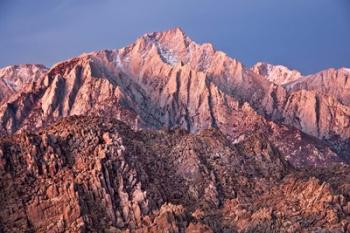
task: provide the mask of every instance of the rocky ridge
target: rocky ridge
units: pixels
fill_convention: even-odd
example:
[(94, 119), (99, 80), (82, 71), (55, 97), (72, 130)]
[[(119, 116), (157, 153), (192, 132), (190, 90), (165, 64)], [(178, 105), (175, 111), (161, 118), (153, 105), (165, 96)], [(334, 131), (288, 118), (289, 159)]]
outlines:
[(1, 189), (0, 230), (4, 232), (194, 232), (318, 232), (346, 232), (350, 230), (350, 179), (349, 166), (339, 165), (322, 169), (295, 169), (282, 157), (265, 136), (259, 134), (253, 135), (234, 145), (217, 129), (206, 130), (193, 134), (180, 129), (168, 131), (134, 131), (120, 121), (96, 117), (70, 117), (36, 133), (24, 133), (0, 139), (0, 185)]
[(270, 81), (278, 85), (284, 85), (297, 80), (303, 77), (301, 73), (299, 71), (295, 70), (291, 70), (288, 68), (284, 66), (280, 65), (274, 65), (266, 63), (260, 62), (256, 63), (251, 69), (253, 72), (266, 78)]
[[(260, 74), (270, 80), (272, 75), (275, 80), (289, 80), (281, 84), (287, 92), (287, 98), (283, 110), (283, 119), (278, 120), (284, 123), (295, 127), (310, 135), (315, 136), (327, 142), (341, 154), (349, 158), (349, 118), (350, 110), (349, 105), (350, 101), (348, 93), (349, 85), (348, 80), (350, 76), (350, 70), (346, 68), (324, 70), (318, 73), (304, 76), (300, 76), (298, 71), (285, 70), (286, 74), (279, 74), (275, 71), (280, 69), (280, 66), (276, 66), (269, 64), (263, 65), (253, 67), (257, 71), (256, 67), (260, 67)], [(267, 66), (271, 72), (265, 72), (263, 67)], [(290, 77), (298, 77), (293, 80), (294, 81), (290, 81)], [(295, 76), (292, 74), (299, 74)]]
[[(344, 159), (348, 158), (347, 152), (349, 133), (349, 109), (334, 98), (320, 94), (315, 95), (313, 90), (299, 90), (291, 91), (285, 87), (271, 82), (264, 77), (247, 69), (238, 61), (229, 57), (224, 53), (216, 50), (209, 44), (196, 44), (178, 28), (163, 32), (146, 34), (127, 47), (116, 50), (106, 50), (87, 54), (56, 64), (44, 76), (32, 83), (29, 89), (19, 93), (16, 97), (0, 106), (1, 131), (3, 135), (14, 133), (19, 130), (29, 130), (46, 126), (65, 116), (93, 114), (115, 117), (127, 123), (134, 128), (155, 128), (153, 129), (180, 127), (192, 132), (208, 128), (218, 128), (234, 141), (246, 136), (256, 130), (269, 134), (279, 146), (280, 151), (286, 151), (290, 156), (294, 155), (295, 164), (305, 162), (301, 158), (306, 156), (307, 163), (326, 163), (339, 155)], [(310, 139), (293, 128), (299, 129), (306, 134), (316, 137), (322, 140)], [(292, 140), (299, 143), (290, 143), (290, 138), (303, 138), (303, 140)], [(316, 143), (323, 146), (304, 146), (304, 141), (308, 145)]]
[(46, 75), (47, 69), (46, 67), (42, 65), (30, 64), (24, 64), (22, 65), (18, 65), (8, 66), (0, 69), (0, 103), (7, 101), (11, 95), (21, 92), (23, 88), (29, 87), (29, 84), (36, 80)]

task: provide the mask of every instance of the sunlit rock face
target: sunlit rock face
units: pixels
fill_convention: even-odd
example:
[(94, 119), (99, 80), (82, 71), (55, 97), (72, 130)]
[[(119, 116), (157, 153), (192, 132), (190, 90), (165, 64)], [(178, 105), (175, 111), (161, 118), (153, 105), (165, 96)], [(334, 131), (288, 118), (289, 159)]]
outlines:
[(261, 75), (268, 79), (270, 81), (278, 85), (284, 85), (299, 79), (303, 76), (302, 75), (299, 71), (295, 70), (291, 70), (288, 68), (284, 66), (280, 65), (274, 65), (260, 62), (256, 64), (250, 69), (255, 73)]
[[(332, 72), (322, 72), (313, 76), (302, 76), (299, 72), (290, 70), (285, 67), (259, 63), (250, 69), (220, 51), (216, 51), (211, 44), (198, 44), (190, 39), (179, 27), (165, 32), (147, 33), (125, 48), (88, 53), (56, 64), (48, 70), (42, 67), (27, 72), (26, 80), (35, 80), (23, 90), (19, 88), (13, 91), (14, 95), (0, 106), (1, 134), (15, 133), (19, 130), (31, 130), (46, 126), (63, 117), (74, 115), (98, 115), (120, 119), (134, 128), (151, 128), (155, 129), (180, 127), (191, 132), (209, 128), (218, 128), (233, 141), (257, 131), (267, 134), (279, 145), (279, 149), (293, 155), (297, 158), (305, 158), (312, 163), (316, 160), (323, 163), (340, 155), (346, 157), (349, 146), (348, 139), (350, 135), (349, 124), (349, 108), (346, 104), (346, 85), (341, 87), (340, 82), (345, 82), (349, 74), (346, 69)], [(325, 149), (315, 146), (303, 147), (310, 140), (322, 144)], [(329, 85), (336, 85), (335, 89), (343, 87), (343, 92), (334, 92)], [(303, 132), (321, 140), (312, 139)], [(337, 80), (337, 82), (329, 81), (314, 81), (319, 80)], [(300, 138), (290, 143), (291, 138)], [(305, 154), (305, 150), (314, 152)]]
[(0, 69), (0, 102), (4, 102), (8, 100), (13, 94), (20, 92), (24, 88), (28, 87), (30, 83), (39, 79), (45, 75), (47, 71), (46, 67), (42, 65), (28, 64), (24, 64), (22, 65), (18, 65), (8, 66)]
[(328, 69), (315, 74), (303, 76), (297, 71), (288, 69), (282, 66), (277, 66), (261, 63), (259, 63), (252, 68), (254, 72), (258, 73), (267, 79), (279, 85), (284, 87), (288, 94), (283, 109), (283, 117), (282, 122), (300, 129), (307, 134), (315, 136), (328, 142), (340, 153), (349, 156), (349, 139), (350, 135), (349, 128), (350, 103), (349, 90), (349, 84), (350, 70), (347, 68), (333, 69)]

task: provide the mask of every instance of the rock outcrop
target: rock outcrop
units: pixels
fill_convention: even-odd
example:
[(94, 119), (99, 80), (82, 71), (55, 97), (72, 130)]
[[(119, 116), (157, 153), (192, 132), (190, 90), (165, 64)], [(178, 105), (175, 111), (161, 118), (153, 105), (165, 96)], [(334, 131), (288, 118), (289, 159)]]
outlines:
[(310, 135), (317, 137), (329, 143), (337, 152), (345, 157), (350, 158), (349, 145), (350, 131), (349, 127), (350, 117), (350, 110), (349, 85), (348, 80), (350, 76), (350, 70), (345, 68), (337, 69), (330, 69), (314, 74), (303, 76), (297, 71), (291, 71), (284, 67), (261, 63), (259, 63), (252, 68), (254, 72), (264, 76), (265, 78), (282, 86), (287, 91), (285, 103), (281, 108), (283, 118), (273, 118), (273, 120), (295, 127)]
[(305, 90), (314, 91), (320, 94), (333, 97), (342, 104), (348, 106), (350, 105), (350, 96), (349, 92), (350, 88), (350, 81), (348, 81), (350, 77), (350, 69), (344, 68), (336, 69), (328, 69), (315, 74), (309, 75), (302, 78), (298, 79), (293, 82), (289, 83), (286, 87), (289, 91), (294, 91)]
[(234, 143), (216, 129), (205, 130), (192, 135), (181, 129), (161, 131), (134, 131), (120, 121), (97, 117), (70, 117), (36, 133), (25, 132), (0, 139), (0, 185), (1, 191), (0, 228), (1, 232), (296, 232), (300, 231), (315, 232), (322, 230), (326, 232), (346, 232), (350, 230), (350, 186), (349, 167), (345, 165), (337, 165), (322, 169), (296, 169), (283, 158), (267, 137), (258, 133)]
[(34, 81), (39, 79), (45, 75), (47, 71), (46, 67), (42, 65), (28, 64), (24, 64), (22, 65), (18, 65), (8, 66), (0, 69), (0, 104), (8, 100), (10, 96), (20, 92), (24, 88), (26, 88)]

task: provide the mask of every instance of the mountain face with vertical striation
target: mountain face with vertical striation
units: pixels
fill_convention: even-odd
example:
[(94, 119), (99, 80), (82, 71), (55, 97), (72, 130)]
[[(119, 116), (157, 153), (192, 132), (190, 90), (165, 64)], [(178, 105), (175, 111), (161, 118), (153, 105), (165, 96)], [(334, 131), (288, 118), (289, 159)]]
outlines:
[[(280, 75), (276, 75), (274, 79), (279, 81), (288, 94), (286, 99), (286, 103), (283, 108), (283, 119), (280, 119), (279, 121), (297, 128), (310, 135), (315, 136), (325, 141), (341, 154), (348, 158), (350, 154), (349, 140), (350, 134), (349, 128), (350, 124), (350, 106), (349, 87), (350, 69), (344, 68), (338, 69), (330, 69), (322, 71), (318, 73), (305, 76), (301, 75), (296, 71), (287, 70), (285, 74)], [(268, 64), (267, 67), (274, 72), (260, 72), (265, 78), (270, 79), (271, 73), (273, 74), (281, 67)], [(289, 80), (292, 75), (298, 73), (297, 77), (293, 81)], [(286, 78), (286, 82), (280, 82)], [(257, 70), (256, 65), (253, 70)]]
[(6, 85), (0, 87), (3, 96), (0, 105), (0, 152), (2, 197), (8, 196), (11, 204), (0, 212), (0, 231), (9, 232), (12, 228), (18, 231), (53, 232), (119, 231), (164, 232), (273, 232), (317, 231), (323, 229), (340, 232), (349, 230), (349, 193), (350, 129), (350, 112), (347, 82), (350, 72), (346, 69), (332, 69), (308, 76), (282, 66), (259, 63), (250, 68), (220, 51), (216, 51), (211, 44), (198, 44), (192, 40), (178, 27), (167, 31), (146, 34), (125, 48), (87, 53), (54, 65), (49, 69), (39, 66), (27, 65), (26, 72), (5, 71), (1, 78)]
[(304, 90), (314, 91), (320, 94), (330, 96), (334, 98), (339, 102), (344, 105), (349, 106), (350, 104), (350, 92), (349, 94), (350, 86), (350, 81), (347, 80), (350, 78), (350, 69), (345, 68), (335, 69), (331, 68), (320, 72), (315, 74), (309, 75), (299, 79), (295, 80), (291, 83), (286, 86), (287, 89), (291, 91)]
[[(57, 64), (48, 70), (46, 75), (32, 83), (30, 88), (0, 107), (1, 134), (15, 133), (19, 130), (30, 130), (45, 126), (65, 116), (93, 114), (118, 118), (135, 128), (166, 128), (181, 127), (191, 132), (213, 127), (218, 128), (234, 141), (246, 136), (257, 130), (270, 135), (279, 146), (281, 151), (285, 151), (297, 163), (322, 163), (338, 159), (337, 153), (341, 152), (346, 145), (345, 141), (349, 131), (348, 127), (341, 128), (337, 125), (340, 120), (346, 121), (347, 113), (337, 111), (333, 113), (335, 121), (323, 126), (319, 121), (320, 109), (317, 103), (322, 103), (307, 90), (306, 94), (311, 97), (303, 98), (303, 92), (289, 93), (287, 89), (246, 68), (238, 61), (215, 49), (209, 44), (198, 44), (193, 42), (179, 27), (165, 32), (145, 34), (134, 43), (122, 49), (93, 52)], [(323, 143), (322, 138), (329, 136), (331, 140), (336, 139), (333, 144)], [(290, 144), (290, 138), (296, 138), (295, 143)], [(320, 138), (319, 141), (303, 133)], [(310, 151), (306, 156), (304, 150)], [(325, 101), (328, 108), (329, 103)]]

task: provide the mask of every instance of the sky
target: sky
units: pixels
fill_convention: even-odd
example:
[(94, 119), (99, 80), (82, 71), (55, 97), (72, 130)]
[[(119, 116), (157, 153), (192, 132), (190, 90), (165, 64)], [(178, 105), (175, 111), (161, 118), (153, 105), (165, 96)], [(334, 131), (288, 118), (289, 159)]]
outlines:
[(0, 0), (0, 67), (14, 64), (31, 63), (38, 63), (50, 66), (59, 61), (73, 57), (85, 52), (123, 47), (133, 42), (138, 37), (147, 32), (161, 31), (179, 26), (195, 41), (200, 43), (209, 42), (216, 48), (241, 61), (245, 66), (250, 66), (260, 61), (276, 64), (283, 64), (290, 68), (299, 70), (305, 74), (313, 73), (331, 67), (350, 67), (350, 0), (344, 0), (160, 0)]

